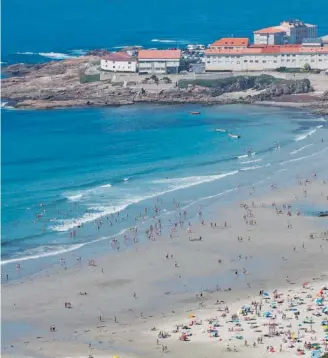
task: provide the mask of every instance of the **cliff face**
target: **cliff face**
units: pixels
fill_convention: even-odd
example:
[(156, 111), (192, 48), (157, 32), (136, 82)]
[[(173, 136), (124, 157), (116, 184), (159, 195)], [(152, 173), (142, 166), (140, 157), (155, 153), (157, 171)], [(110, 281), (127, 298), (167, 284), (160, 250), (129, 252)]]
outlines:
[(203, 80), (183, 80), (179, 81), (179, 88), (189, 88), (192, 86), (199, 86), (210, 90), (211, 94), (214, 96), (219, 96), (225, 93), (245, 91), (251, 89), (258, 91), (267, 90), (267, 95), (278, 96), (285, 94), (307, 93), (313, 90), (308, 79), (298, 80), (288, 80), (280, 79), (267, 75), (262, 75), (258, 76), (237, 76), (221, 79), (217, 79), (213, 80), (209, 79)]
[(5, 69), (5, 73), (15, 76), (2, 80), (2, 97), (14, 101), (14, 106), (18, 108), (34, 108), (39, 109), (63, 107), (121, 105), (139, 102), (184, 103), (224, 104), (229, 103), (250, 103), (257, 101), (270, 100), (281, 95), (288, 94), (308, 93), (312, 90), (310, 80), (285, 80), (266, 75), (256, 76), (232, 76), (228, 78), (212, 79), (180, 80), (177, 86), (161, 83), (157, 86), (150, 88), (142, 84), (124, 87), (120, 84), (108, 82), (98, 82), (80, 83), (80, 75), (90, 62), (99, 61), (99, 57), (93, 56), (86, 56), (80, 58), (38, 65), (27, 65), (21, 64), (9, 66)]

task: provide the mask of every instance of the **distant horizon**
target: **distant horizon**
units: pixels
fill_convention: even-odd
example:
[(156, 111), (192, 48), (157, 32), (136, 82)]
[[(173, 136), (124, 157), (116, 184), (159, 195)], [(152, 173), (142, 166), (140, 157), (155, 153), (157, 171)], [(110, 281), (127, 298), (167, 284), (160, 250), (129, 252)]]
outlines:
[(169, 0), (165, 9), (154, 3), (147, 4), (143, 9), (142, 4), (130, 1), (123, 3), (104, 0), (99, 0), (96, 5), (92, 7), (86, 2), (74, 0), (69, 3), (60, 0), (44, 3), (39, 0), (32, 0), (28, 2), (21, 0), (16, 0), (12, 2), (3, 2), (2, 7), (3, 12), (2, 25), (2, 61), (11, 63), (20, 62), (41, 62), (73, 56), (78, 52), (95, 49), (106, 48), (110, 49), (133, 45), (162, 48), (198, 43), (207, 45), (222, 37), (246, 37), (252, 40), (253, 30), (276, 25), (287, 19), (298, 19), (307, 23), (318, 25), (318, 35), (323, 36), (328, 34), (328, 23), (327, 19), (328, 5), (327, 0), (320, 0), (315, 3), (309, 3), (305, 0), (297, 1), (279, 6), (279, 2), (264, 8), (259, 1), (253, 1), (251, 5), (238, 0), (234, 7), (238, 11), (234, 12), (233, 21), (230, 16), (231, 10), (231, 4), (209, 1), (203, 6), (191, 6), (189, 2), (184, 0), (177, 3)]

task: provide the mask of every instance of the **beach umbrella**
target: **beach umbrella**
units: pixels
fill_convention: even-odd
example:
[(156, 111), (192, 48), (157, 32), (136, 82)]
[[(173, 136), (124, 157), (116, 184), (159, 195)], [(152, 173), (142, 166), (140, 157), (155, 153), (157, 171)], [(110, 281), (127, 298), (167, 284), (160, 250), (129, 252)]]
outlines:
[(263, 296), (268, 297), (269, 295), (266, 291), (265, 293), (264, 291)]
[(189, 315), (190, 320), (191, 319), (195, 317), (193, 313), (192, 313), (190, 314)]
[(322, 310), (322, 312), (328, 314), (328, 306), (325, 306)]

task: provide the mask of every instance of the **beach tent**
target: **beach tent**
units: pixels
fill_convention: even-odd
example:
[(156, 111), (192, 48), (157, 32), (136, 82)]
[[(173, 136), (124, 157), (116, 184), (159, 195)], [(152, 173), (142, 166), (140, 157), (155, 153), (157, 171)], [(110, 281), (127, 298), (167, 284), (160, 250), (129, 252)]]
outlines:
[(322, 310), (322, 312), (328, 314), (328, 306), (325, 306)]
[(314, 358), (320, 358), (321, 356), (321, 350), (317, 349), (318, 350), (313, 350), (311, 354), (311, 357)]

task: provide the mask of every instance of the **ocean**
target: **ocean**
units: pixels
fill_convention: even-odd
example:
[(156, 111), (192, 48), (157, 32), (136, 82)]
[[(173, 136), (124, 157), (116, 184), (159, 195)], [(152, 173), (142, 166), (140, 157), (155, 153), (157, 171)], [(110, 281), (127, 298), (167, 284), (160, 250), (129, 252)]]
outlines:
[[(239, 188), (255, 186), (257, 191), (269, 190), (272, 183), (282, 186), (295, 183), (297, 175), (310, 175), (315, 172), (322, 176), (327, 170), (328, 142), (328, 123), (325, 119), (299, 110), (239, 105), (203, 107), (195, 105), (166, 106), (160, 105), (137, 105), (126, 107), (37, 111), (3, 110), (2, 126), (2, 265), (22, 263), (25, 267), (31, 262), (34, 266), (38, 258), (58, 260), (67, 252), (94, 252), (110, 247), (111, 239), (116, 238), (123, 244), (123, 235), (129, 233), (128, 229), (137, 225), (141, 231), (153, 223), (153, 217), (162, 218), (164, 226), (168, 226), (177, 220), (178, 211), (187, 210), (188, 216), (196, 218), (200, 206), (204, 211), (214, 205), (221, 206), (239, 198)], [(217, 128), (241, 135), (240, 139), (230, 138), (227, 133), (217, 132)], [(165, 209), (157, 212), (154, 208), (159, 201)], [(190, 111), (200, 110), (201, 115), (191, 115)]]
[[(256, 186), (258, 190), (266, 190), (272, 182), (285, 185), (295, 182), (295, 175), (323, 171), (327, 157), (327, 121), (299, 110), (249, 106), (223, 106), (204, 107), (188, 105), (183, 106), (140, 105), (128, 107), (34, 111), (2, 110), (2, 264), (7, 268), (24, 262), (25, 273), (33, 273), (58, 261), (65, 253), (94, 254), (108, 247), (110, 240), (117, 238), (121, 240), (127, 229), (135, 225), (144, 230), (152, 221), (150, 211), (146, 216), (144, 208), (154, 208), (159, 199), (167, 209), (159, 213), (149, 210), (157, 217), (162, 216), (167, 225), (177, 219), (178, 210), (172, 203), (177, 203), (192, 216), (196, 217), (200, 206), (207, 208), (239, 199), (238, 188)], [(14, 0), (2, 3), (2, 64), (22, 62), (34, 63), (68, 58), (82, 55), (91, 49), (100, 48), (117, 49), (128, 44), (161, 48), (185, 46), (190, 43), (208, 44), (223, 36), (252, 36), (252, 30), (277, 24), (283, 19), (298, 18), (310, 23), (318, 23), (320, 35), (328, 34), (328, 1), (322, 0), (313, 3), (302, 0), (280, 3), (245, 2), (238, 0), (233, 7), (227, 2), (209, 1), (205, 3), (168, 0), (164, 5), (158, 2), (100, 0), (96, 2), (52, 0), (46, 2)], [(216, 132), (215, 128), (222, 128), (241, 135), (240, 139), (231, 139), (224, 133)], [(193, 110), (201, 110), (201, 115), (193, 116), (188, 113)], [(106, 221), (98, 228), (100, 220)], [(280, 149), (275, 150), (279, 141)]]
[(226, 1), (208, 0), (204, 2), (185, 0), (176, 1), (168, 0), (164, 4), (157, 1), (137, 1), (98, 0), (92, 3), (85, 0), (50, 0), (46, 1), (36, 0), (25, 1), (21, 0), (9, 0), (2, 2), (2, 63), (40, 62), (80, 55), (91, 49), (98, 48), (116, 49), (122, 46), (135, 45), (160, 48), (165, 47), (183, 47), (189, 43), (209, 44), (221, 37), (231, 36), (252, 38), (252, 32), (258, 29), (278, 24), (284, 20), (297, 18), (309, 23), (317, 23), (319, 35), (328, 35), (328, 0), (311, 1), (303, 0), (280, 1), (263, 3), (259, 0), (246, 1), (236, 0), (233, 5)]

